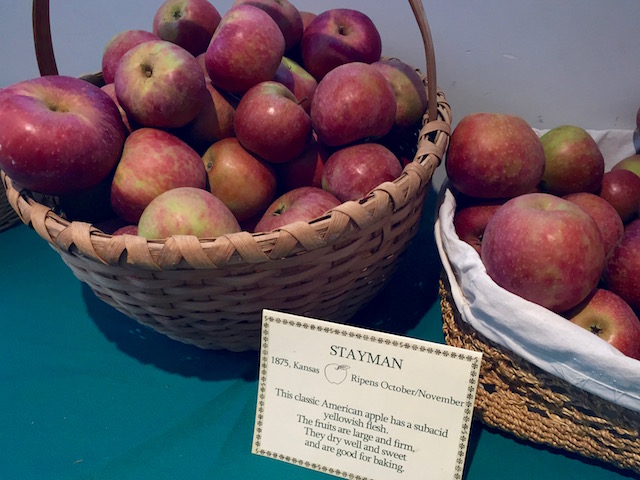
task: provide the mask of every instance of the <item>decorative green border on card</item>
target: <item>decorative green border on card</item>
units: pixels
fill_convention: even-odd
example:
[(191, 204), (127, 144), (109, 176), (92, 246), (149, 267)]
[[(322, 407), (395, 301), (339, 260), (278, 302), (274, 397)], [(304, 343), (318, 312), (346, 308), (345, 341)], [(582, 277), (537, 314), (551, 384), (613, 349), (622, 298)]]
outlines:
[(463, 353), (450, 352), (453, 347), (441, 348), (422, 345), (406, 340), (395, 340), (374, 334), (354, 332), (344, 328), (337, 324), (329, 326), (321, 326), (301, 320), (292, 320), (271, 315), (264, 315), (262, 325), (261, 358), (261, 365), (259, 379), (258, 401), (254, 437), (254, 447), (257, 454), (325, 473), (353, 480), (374, 480), (369, 478), (289, 456), (261, 449), (262, 428), (264, 416), (264, 403), (266, 394), (267, 368), (269, 356), (269, 329), (271, 322), (306, 329), (320, 333), (346, 337), (418, 351), (432, 355), (447, 357), (464, 361), (471, 362), (471, 368), (474, 374), (470, 376), (464, 413), (462, 429), (459, 441), (454, 480), (462, 480), (466, 453), (470, 432), (475, 395), (477, 387), (481, 357)]

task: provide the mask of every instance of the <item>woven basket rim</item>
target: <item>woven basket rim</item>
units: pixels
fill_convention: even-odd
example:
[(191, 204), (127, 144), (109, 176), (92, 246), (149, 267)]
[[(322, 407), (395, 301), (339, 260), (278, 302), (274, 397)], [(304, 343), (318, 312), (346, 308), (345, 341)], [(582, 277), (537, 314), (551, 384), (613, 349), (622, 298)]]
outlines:
[[(390, 211), (396, 211), (409, 204), (413, 195), (429, 182), (436, 168), (441, 164), (449, 142), (452, 120), (450, 107), (443, 92), (436, 84), (434, 55), (429, 26), (420, 0), (409, 0), (421, 33), (425, 51), (427, 70), (425, 75), (420, 72), (427, 94), (428, 106), (423, 118), (415, 156), (397, 179), (381, 184), (363, 199), (343, 203), (323, 216), (307, 222), (296, 222), (269, 232), (240, 232), (213, 238), (177, 235), (165, 239), (149, 240), (133, 235), (111, 235), (86, 222), (67, 220), (36, 200), (32, 194), (13, 182), (6, 173), (0, 172), (9, 202), (24, 223), (33, 226), (39, 235), (59, 250), (79, 255), (110, 265), (134, 265), (150, 270), (184, 268), (216, 268), (243, 263), (262, 263), (296, 255), (325, 246), (347, 241), (360, 230), (386, 220)], [(41, 74), (58, 74), (51, 45), (48, 0), (33, 0), (33, 17), (34, 39)]]

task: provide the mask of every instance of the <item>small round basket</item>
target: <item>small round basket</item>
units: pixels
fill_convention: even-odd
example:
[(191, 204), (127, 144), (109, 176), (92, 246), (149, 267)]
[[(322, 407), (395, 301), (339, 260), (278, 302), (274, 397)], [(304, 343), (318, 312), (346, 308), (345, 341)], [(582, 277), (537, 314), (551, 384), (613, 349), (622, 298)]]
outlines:
[[(435, 63), (430, 31), (421, 1), (409, 0), (420, 30), (425, 49), (427, 74), (422, 76), (429, 102), (420, 131), (416, 133), (413, 159), (395, 181), (382, 183), (363, 199), (342, 204), (322, 217), (309, 222), (295, 222), (276, 231), (260, 233), (241, 232), (216, 238), (197, 238), (193, 236), (173, 236), (161, 241), (153, 241), (134, 235), (108, 235), (92, 224), (62, 218), (48, 204), (17, 185), (4, 173), (0, 175), (10, 203), (25, 224), (29, 225), (56, 250), (78, 279), (87, 283), (98, 297), (126, 315), (174, 339), (206, 349), (250, 350), (259, 348), (262, 309), (268, 308), (338, 322), (346, 322), (378, 293), (392, 274), (399, 259), (418, 229), (427, 187), (448, 146), (451, 124), (451, 112), (444, 95), (436, 86)], [(35, 44), (41, 74), (58, 74), (51, 44), (48, 0), (33, 0), (33, 11)]]

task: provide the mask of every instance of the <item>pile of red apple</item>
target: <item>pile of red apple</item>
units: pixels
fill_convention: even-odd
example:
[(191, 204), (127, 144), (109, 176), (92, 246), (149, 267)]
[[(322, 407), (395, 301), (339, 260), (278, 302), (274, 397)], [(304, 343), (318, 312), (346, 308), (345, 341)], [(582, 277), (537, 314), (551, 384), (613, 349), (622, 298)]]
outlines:
[(311, 221), (342, 202), (361, 199), (379, 184), (399, 178), (404, 160), (395, 148), (401, 138), (415, 138), (428, 102), (420, 74), (399, 59), (383, 57), (381, 35), (371, 19), (360, 11), (340, 7), (319, 13), (301, 12), (289, 0), (237, 0), (223, 16), (208, 0), (166, 0), (158, 9), (148, 30), (119, 31), (105, 46), (102, 59), (103, 87), (76, 78), (60, 75), (27, 79), (0, 91), (0, 167), (19, 187), (58, 199), (62, 214), (71, 220), (81, 220), (112, 225), (110, 234), (133, 233), (149, 238), (164, 238), (175, 233), (211, 237), (243, 230), (255, 232), (269, 231), (298, 220)]
[[(640, 359), (640, 154), (622, 159), (605, 172), (605, 161), (598, 145), (585, 129), (572, 125), (554, 127), (540, 136), (520, 117), (501, 113), (474, 113), (463, 118), (453, 131), (446, 160), (446, 171), (457, 199), (454, 226), (458, 237), (475, 248), (492, 280), (505, 289), (525, 299), (540, 305), (601, 337), (629, 357)], [(636, 123), (640, 131), (640, 108)]]

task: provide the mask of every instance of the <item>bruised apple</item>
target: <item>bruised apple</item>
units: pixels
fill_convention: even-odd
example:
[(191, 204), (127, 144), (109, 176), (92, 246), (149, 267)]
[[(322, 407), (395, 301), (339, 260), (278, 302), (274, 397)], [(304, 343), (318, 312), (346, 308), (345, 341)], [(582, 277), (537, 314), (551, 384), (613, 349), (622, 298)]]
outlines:
[(545, 193), (529, 193), (508, 200), (491, 217), (485, 229), (481, 250), (481, 256), (488, 275), (501, 287), (525, 299), (558, 313), (574, 307), (583, 300), (597, 285), (603, 271), (605, 259), (601, 235), (596, 223), (588, 213), (570, 201)]
[(158, 196), (145, 208), (138, 222), (137, 235), (150, 239), (162, 239), (174, 235), (193, 235), (199, 237), (216, 237), (221, 235), (240, 232), (240, 227), (236, 219), (226, 206), (211, 193), (203, 189), (191, 187), (178, 187), (165, 192)]

